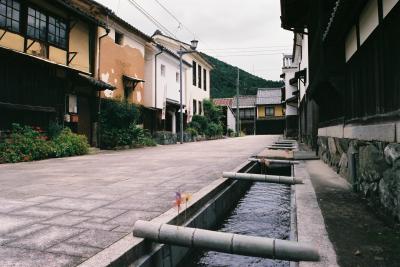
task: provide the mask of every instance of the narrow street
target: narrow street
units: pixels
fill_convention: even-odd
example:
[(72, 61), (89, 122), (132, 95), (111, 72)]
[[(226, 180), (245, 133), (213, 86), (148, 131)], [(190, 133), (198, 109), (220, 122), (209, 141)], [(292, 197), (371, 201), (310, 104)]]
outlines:
[(246, 160), (249, 156), (258, 152), (278, 138), (275, 136), (249, 136), (246, 137), (150, 148), (104, 153), (86, 156), (0, 166), (0, 266), (74, 266), (109, 246), (130, 232), (136, 220), (154, 218), (173, 207), (174, 193), (178, 191), (194, 193), (219, 177), (223, 171), (231, 170)]

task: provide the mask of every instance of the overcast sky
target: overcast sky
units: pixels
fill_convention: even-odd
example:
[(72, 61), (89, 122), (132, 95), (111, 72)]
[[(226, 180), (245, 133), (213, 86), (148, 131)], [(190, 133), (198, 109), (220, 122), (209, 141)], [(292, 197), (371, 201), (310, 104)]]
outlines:
[[(180, 40), (188, 42), (194, 38), (199, 40), (199, 49), (226, 62), (244, 69), (266, 79), (278, 80), (281, 72), (283, 53), (291, 53), (293, 36), (291, 32), (286, 31), (280, 28), (280, 0), (274, 0), (145, 0), (96, 0), (116, 12), (119, 16), (150, 36), (158, 28), (149, 18), (142, 14), (134, 4), (135, 3), (167, 29), (172, 34)], [(176, 17), (176, 20), (161, 6), (162, 5)], [(163, 33), (167, 31), (162, 28)], [(182, 22), (180, 26), (178, 21)]]

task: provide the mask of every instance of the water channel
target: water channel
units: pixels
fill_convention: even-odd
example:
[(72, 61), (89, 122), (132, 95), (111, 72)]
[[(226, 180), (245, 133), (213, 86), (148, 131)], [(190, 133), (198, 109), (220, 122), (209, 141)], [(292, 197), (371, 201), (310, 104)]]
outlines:
[[(249, 235), (283, 239), (289, 239), (290, 233), (290, 211), (291, 207), (290, 202), (290, 186), (276, 184), (260, 183), (254, 183), (238, 203), (236, 207), (226, 219), (215, 229), (219, 231)], [(288, 267), (290, 262), (252, 257), (239, 256), (216, 252), (208, 251), (195, 251), (188, 260), (181, 264), (181, 266), (238, 266), (242, 267), (249, 266), (261, 266)], [(269, 170), (267, 174), (281, 174), (288, 171), (285, 175), (290, 175), (290, 168)]]

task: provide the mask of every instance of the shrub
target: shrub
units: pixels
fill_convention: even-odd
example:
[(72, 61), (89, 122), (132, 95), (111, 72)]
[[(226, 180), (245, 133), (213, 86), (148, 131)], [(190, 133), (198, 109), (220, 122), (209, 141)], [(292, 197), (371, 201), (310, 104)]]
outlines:
[(204, 116), (208, 118), (209, 121), (214, 123), (219, 124), (221, 123), (221, 119), (223, 115), (222, 112), (221, 107), (215, 105), (212, 101), (208, 100), (204, 100), (203, 104), (204, 110)]
[(208, 126), (206, 134), (209, 137), (221, 136), (223, 133), (223, 127), (219, 124), (212, 122), (208, 125)]
[(53, 139), (59, 135), (61, 135), (60, 134), (64, 128), (63, 125), (60, 124), (56, 122), (52, 121), (50, 121), (48, 129), (47, 134), (50, 139)]
[(54, 153), (51, 147), (47, 141), (47, 137), (43, 135), (41, 129), (34, 129), (30, 127), (26, 126), (21, 126), (18, 124), (13, 124), (10, 136), (0, 145), (0, 162), (4, 163), (7, 162), (13, 163), (16, 162), (38, 160), (50, 157)]
[(227, 136), (231, 137), (234, 136), (234, 130), (230, 128), (228, 128), (227, 131)]
[(209, 122), (207, 118), (204, 116), (198, 115), (194, 115), (192, 118), (192, 120), (187, 127), (196, 129), (199, 134), (205, 134), (207, 130)]
[(17, 124), (13, 124), (10, 136), (5, 141), (0, 144), (0, 163), (13, 163), (17, 162), (38, 160), (55, 157), (61, 157), (86, 154), (88, 151), (89, 146), (85, 136), (76, 135), (68, 129), (63, 129), (59, 135), (54, 137), (50, 142), (41, 129), (29, 127), (30, 126), (21, 126)]
[(51, 142), (54, 148), (55, 153), (55, 157), (65, 157), (77, 155), (83, 155), (88, 153), (89, 145), (86, 136), (82, 135), (78, 135), (71, 132), (70, 128), (64, 128), (58, 136), (54, 138)]
[(137, 121), (140, 117), (140, 109), (136, 105), (127, 103), (126, 101), (122, 102), (114, 100), (105, 100), (102, 104), (102, 109), (101, 113), (100, 118), (101, 147), (110, 149), (119, 146), (123, 146), (130, 145), (134, 144), (135, 140), (137, 134), (138, 135), (136, 124)]
[(158, 144), (152, 139), (151, 135), (148, 130), (142, 129), (144, 128), (135, 127), (134, 131), (133, 132), (133, 145), (138, 146), (155, 146)]
[(197, 135), (199, 134), (198, 131), (195, 129), (197, 128), (188, 127), (186, 130), (186, 132), (192, 136), (193, 137), (199, 136)]

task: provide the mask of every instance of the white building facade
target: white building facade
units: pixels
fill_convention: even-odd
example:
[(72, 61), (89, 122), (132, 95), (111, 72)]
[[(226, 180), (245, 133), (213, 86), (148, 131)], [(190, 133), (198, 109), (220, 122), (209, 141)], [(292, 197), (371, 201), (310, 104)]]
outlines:
[[(182, 58), (192, 66), (184, 70), (185, 96), (185, 103), (187, 103), (185, 108), (186, 122), (190, 122), (194, 115), (203, 115), (203, 101), (210, 98), (210, 74), (212, 67), (210, 63), (199, 53), (195, 52), (196, 53), (185, 54)], [(190, 45), (162, 34), (162, 33), (158, 31), (153, 35), (154, 41), (166, 47), (170, 50), (176, 52), (182, 47), (187, 50), (190, 50)]]

